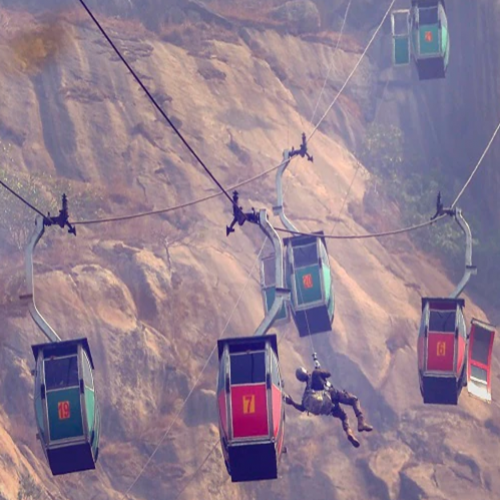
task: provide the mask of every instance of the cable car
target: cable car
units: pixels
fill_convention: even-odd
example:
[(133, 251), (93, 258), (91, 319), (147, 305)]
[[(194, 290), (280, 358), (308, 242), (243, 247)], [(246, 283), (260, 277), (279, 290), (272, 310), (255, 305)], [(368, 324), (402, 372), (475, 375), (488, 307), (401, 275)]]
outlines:
[(463, 311), (465, 303), (464, 299), (446, 298), (422, 298), (422, 317), (418, 341), (418, 356), (420, 383), (420, 388), (424, 403), (439, 404), (451, 404), (456, 405), (462, 388), (467, 384), (466, 375), (466, 352), (467, 334)]
[[(291, 297), (290, 306), (294, 321), (301, 337), (313, 334), (332, 331), (332, 325), (334, 317), (334, 292), (330, 264), (325, 239), (322, 231), (314, 233), (319, 237), (300, 235), (293, 236), (284, 239), (285, 253), (285, 272), (287, 285), (291, 290)], [(284, 226), (292, 232), (299, 232), (293, 224), (287, 217), (284, 210), (282, 182), (283, 175), (291, 160), (294, 155), (306, 156), (312, 162), (312, 158), (307, 154), (305, 133), (302, 137), (302, 144), (299, 150), (284, 151), (282, 163), (277, 171), (276, 181), (277, 205), (273, 207), (274, 214), (279, 216)]]
[(233, 482), (265, 480), (278, 478), (278, 466), (283, 449), (285, 420), (283, 384), (279, 366), (276, 334), (270, 335), (222, 339), (218, 341), (219, 367), (217, 386), (217, 396), (221, 445), (226, 466)]
[(470, 335), (467, 334), (463, 310), (466, 302), (459, 297), (472, 275), (477, 273), (476, 267), (472, 265), (472, 236), (470, 228), (464, 218), (460, 209), (444, 209), (439, 193), (436, 213), (433, 219), (444, 214), (452, 216), (466, 235), (465, 271), (461, 280), (449, 298), (422, 298), (422, 315), (417, 347), (420, 388), (424, 403), (456, 405), (463, 387), (468, 386), (468, 393), (487, 402), (491, 401), (491, 358), (495, 331), (492, 326), (475, 319), (471, 323)]
[(476, 319), (472, 319), (469, 339), (469, 343), (467, 367), (467, 386), (469, 394), (477, 398), (489, 403), (491, 402), (491, 366), (493, 346), (495, 331), (493, 326)]
[(257, 224), (266, 237), (273, 245), (273, 260), (274, 280), (269, 277), (275, 287), (272, 305), (266, 308), (266, 315), (252, 337), (222, 339), (218, 341), (219, 369), (216, 394), (218, 405), (220, 440), (227, 470), (234, 482), (274, 479), (278, 477), (278, 467), (283, 448), (285, 415), (284, 410), (284, 387), (279, 366), (276, 334), (266, 335), (269, 329), (275, 322), (283, 308), (287, 309), (290, 298), (290, 291), (284, 288), (284, 255), (282, 242), (278, 234), (269, 221), (265, 209), (255, 212), (245, 214), (238, 205), (238, 195), (236, 191), (233, 195), (233, 221), (226, 229), (227, 236), (231, 233), (235, 224), (243, 225), (247, 221)]
[(44, 233), (45, 226), (57, 224), (61, 227), (68, 226), (70, 233), (77, 234), (68, 221), (67, 199), (63, 194), (63, 207), (58, 217), (36, 217), (35, 230), (28, 244), (25, 252), (27, 293), (20, 298), (27, 300), (30, 314), (38, 327), (51, 342), (32, 346), (36, 364), (33, 374), (35, 378), (34, 397), (34, 406), (39, 440), (53, 475), (57, 475), (93, 469), (98, 458), (100, 427), (100, 419), (92, 372), (94, 366), (87, 338), (63, 341), (56, 333), (36, 308), (33, 267), (33, 255), (37, 244)]
[(32, 346), (36, 363), (34, 400), (36, 421), (38, 429), (38, 436), (53, 475), (58, 475), (85, 470), (94, 469), (98, 454), (99, 431), (100, 425), (98, 407), (96, 403), (92, 373), (94, 366), (87, 339), (83, 338), (75, 340), (46, 343)]
[(334, 298), (329, 259), (325, 239), (320, 236), (325, 234), (321, 231), (316, 233), (321, 237), (305, 236), (295, 236), (285, 239), (287, 274), (290, 280), (292, 313), (298, 330), (301, 337), (313, 334), (332, 331), (332, 324), (334, 317)]
[(392, 12), (391, 19), (393, 46), (393, 64), (397, 67), (409, 65), (412, 55), (420, 80), (445, 78), (449, 60), (450, 42), (445, 4), (445, 0), (412, 0), (411, 9), (397, 10)]

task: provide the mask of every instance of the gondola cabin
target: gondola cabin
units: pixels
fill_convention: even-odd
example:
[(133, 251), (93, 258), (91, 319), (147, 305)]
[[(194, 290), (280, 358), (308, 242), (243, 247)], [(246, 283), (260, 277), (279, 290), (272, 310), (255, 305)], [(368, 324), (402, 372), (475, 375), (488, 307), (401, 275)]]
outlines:
[(34, 395), (35, 413), (39, 439), (53, 475), (57, 475), (93, 469), (97, 460), (100, 424), (98, 407), (96, 399), (92, 372), (94, 367), (87, 339), (82, 339), (41, 344), (32, 347), (36, 363), (35, 373), (35, 390)]
[(283, 399), (283, 384), (279, 367), (276, 335), (272, 334), (264, 336), (224, 339), (218, 340), (219, 368), (217, 394), (220, 436), (223, 454), (228, 472), (234, 482), (274, 479), (278, 477), (278, 466), (283, 448), (285, 417)]
[(469, 342), (467, 368), (467, 386), (469, 394), (487, 402), (491, 402), (491, 366), (493, 346), (495, 330), (492, 326), (473, 318), (471, 322), (471, 328), (469, 338)]
[(424, 403), (437, 404), (457, 404), (462, 387), (466, 385), (466, 354), (467, 334), (463, 311), (465, 303), (463, 299), (445, 298), (422, 298), (422, 317), (418, 340), (418, 366), (420, 382), (420, 387)]
[(412, 0), (411, 10), (399, 10), (392, 12), (393, 63), (397, 66), (403, 66), (409, 64), (411, 55), (413, 56), (420, 80), (445, 78), (449, 60), (450, 43), (447, 18), (444, 0)]
[(332, 324), (334, 317), (334, 295), (330, 264), (325, 242), (322, 231), (317, 233), (319, 237), (301, 235), (284, 239), (286, 250), (286, 273), (291, 291), (291, 309), (298, 330), (301, 337), (313, 334), (332, 331)]
[[(274, 254), (264, 256), (261, 261), (261, 290), (263, 298), (265, 313), (267, 314), (273, 305), (276, 293), (276, 289), (275, 258)], [(289, 322), (290, 316), (288, 305), (285, 302), (274, 322), (274, 325), (284, 324)]]

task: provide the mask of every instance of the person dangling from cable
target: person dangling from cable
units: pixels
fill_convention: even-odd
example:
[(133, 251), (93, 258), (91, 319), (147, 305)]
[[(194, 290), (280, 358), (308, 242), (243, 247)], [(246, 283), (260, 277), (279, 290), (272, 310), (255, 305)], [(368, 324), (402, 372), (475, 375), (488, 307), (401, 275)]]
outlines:
[(299, 381), (306, 383), (306, 387), (303, 395), (301, 404), (296, 403), (289, 394), (285, 396), (285, 402), (302, 412), (306, 412), (316, 415), (330, 415), (343, 421), (342, 425), (348, 439), (354, 447), (359, 448), (360, 444), (349, 425), (348, 416), (340, 404), (352, 406), (358, 421), (358, 432), (371, 432), (374, 428), (366, 422), (358, 398), (354, 395), (344, 390), (341, 391), (335, 388), (327, 379), (331, 377), (331, 373), (326, 370), (322, 369), (317, 359), (316, 352), (313, 356), (315, 364), (314, 369), (310, 374), (305, 368), (301, 367), (296, 370), (296, 376)]

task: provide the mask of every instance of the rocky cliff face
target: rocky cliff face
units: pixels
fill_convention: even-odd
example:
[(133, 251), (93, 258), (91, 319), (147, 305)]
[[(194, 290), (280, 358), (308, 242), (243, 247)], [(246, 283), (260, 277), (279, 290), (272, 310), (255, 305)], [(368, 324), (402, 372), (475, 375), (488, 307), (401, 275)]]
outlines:
[[(338, 422), (287, 413), (287, 447), (279, 481), (234, 485), (228, 481), (219, 450), (214, 395), (216, 364), (211, 354), (219, 336), (251, 335), (263, 316), (255, 260), (263, 239), (256, 228), (245, 226), (226, 240), (223, 227), (231, 220), (230, 208), (221, 196), (203, 204), (160, 216), (110, 224), (79, 226), (77, 238), (49, 227), (36, 257), (38, 307), (63, 338), (88, 337), (96, 365), (96, 381), (103, 422), (100, 458), (97, 471), (52, 479), (34, 436), (30, 345), (42, 340), (17, 297), (23, 290), (22, 256), (7, 233), (1, 246), (0, 423), (0, 498), (36, 498), (94, 500), (129, 498), (292, 499), (309, 498), (405, 500), (451, 498), (458, 495), (494, 500), (500, 493), (498, 457), (500, 435), (498, 402), (487, 406), (463, 396), (457, 409), (423, 407), (418, 390), (415, 344), (421, 295), (446, 293), (451, 286), (438, 264), (419, 254), (403, 236), (383, 246), (375, 240), (329, 242), (337, 299), (333, 336), (312, 339), (324, 365), (332, 371), (334, 383), (358, 394), (376, 429), (356, 451), (345, 441)], [(151, 106), (91, 23), (78, 11), (64, 12), (55, 22), (18, 9), (2, 9), (0, 139), (5, 146), (3, 164), (26, 185), (34, 173), (45, 187), (33, 190), (41, 204), (57, 186), (49, 178), (63, 179), (71, 189), (72, 220), (88, 219), (88, 214), (119, 215), (171, 206), (211, 193), (213, 186)], [(360, 42), (348, 35), (335, 52), (335, 36), (319, 32), (298, 37), (276, 20), (233, 20), (214, 9), (214, 15), (182, 8), (179, 24), (166, 24), (153, 33), (130, 14), (122, 19), (103, 16), (103, 23), (165, 110), (226, 187), (279, 163), (283, 148), (298, 144), (301, 132), (313, 129), (309, 120), (331, 64), (331, 73), (320, 109), (332, 100), (359, 56)], [(367, 59), (310, 145), (315, 164), (295, 161), (286, 177), (288, 214), (303, 229), (343, 234), (364, 232), (374, 218), (361, 209), (367, 174), (345, 147), (354, 144), (375, 104), (377, 68)], [(311, 345), (290, 326), (281, 330), (280, 357), (288, 391), (298, 395), (300, 388), (293, 376), (296, 365), (310, 363)], [(274, 181), (270, 177), (240, 189), (244, 207), (272, 206)], [(485, 313), (468, 301), (467, 317), (487, 318)], [(334, 14), (346, 5), (337, 1), (330, 22), (339, 24)], [(493, 390), (497, 389), (499, 364), (495, 360)]]

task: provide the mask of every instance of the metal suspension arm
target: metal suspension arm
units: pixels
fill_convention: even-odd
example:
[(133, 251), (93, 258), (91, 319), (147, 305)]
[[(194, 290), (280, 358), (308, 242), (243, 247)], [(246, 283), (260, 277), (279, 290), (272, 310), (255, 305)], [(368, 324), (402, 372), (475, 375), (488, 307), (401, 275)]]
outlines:
[(451, 295), (450, 298), (458, 298), (463, 291), (471, 276), (477, 274), (477, 267), (472, 265), (472, 237), (470, 228), (467, 222), (463, 216), (461, 210), (457, 208), (454, 215), (456, 221), (464, 233), (466, 237), (465, 267), (464, 275)]
[(58, 342), (62, 340), (60, 338), (47, 322), (40, 313), (37, 308), (35, 302), (34, 276), (33, 267), (33, 256), (35, 248), (44, 233), (45, 225), (43, 217), (37, 216), (35, 224), (35, 229), (25, 251), (26, 267), (26, 276), (27, 294), (20, 297), (29, 300), (28, 307), (30, 314), (36, 324), (48, 339), (52, 342)]
[(291, 231), (298, 232), (298, 229), (294, 225), (287, 217), (284, 210), (283, 191), (283, 186), (282, 179), (285, 171), (288, 167), (291, 160), (290, 151), (286, 149), (283, 153), (283, 160), (277, 172), (276, 177), (277, 205), (273, 207), (273, 215), (279, 215), (281, 221), (285, 228)]
[(283, 160), (277, 171), (276, 178), (277, 205), (273, 207), (273, 214), (279, 216), (282, 223), (288, 231), (298, 232), (298, 229), (294, 225), (287, 217), (284, 211), (283, 191), (282, 180), (285, 170), (287, 169), (292, 157), (296, 156), (305, 157), (308, 161), (313, 162), (313, 157), (307, 152), (307, 140), (304, 132), (302, 135), (302, 142), (298, 150), (292, 147), (291, 151), (286, 149), (283, 153)]
[(274, 303), (257, 329), (254, 335), (256, 336), (265, 335), (274, 322), (281, 309), (290, 299), (290, 291), (284, 287), (284, 252), (282, 242), (278, 234), (269, 221), (266, 209), (259, 210), (259, 226), (264, 233), (266, 237), (270, 240), (273, 245), (275, 258), (275, 296)]

